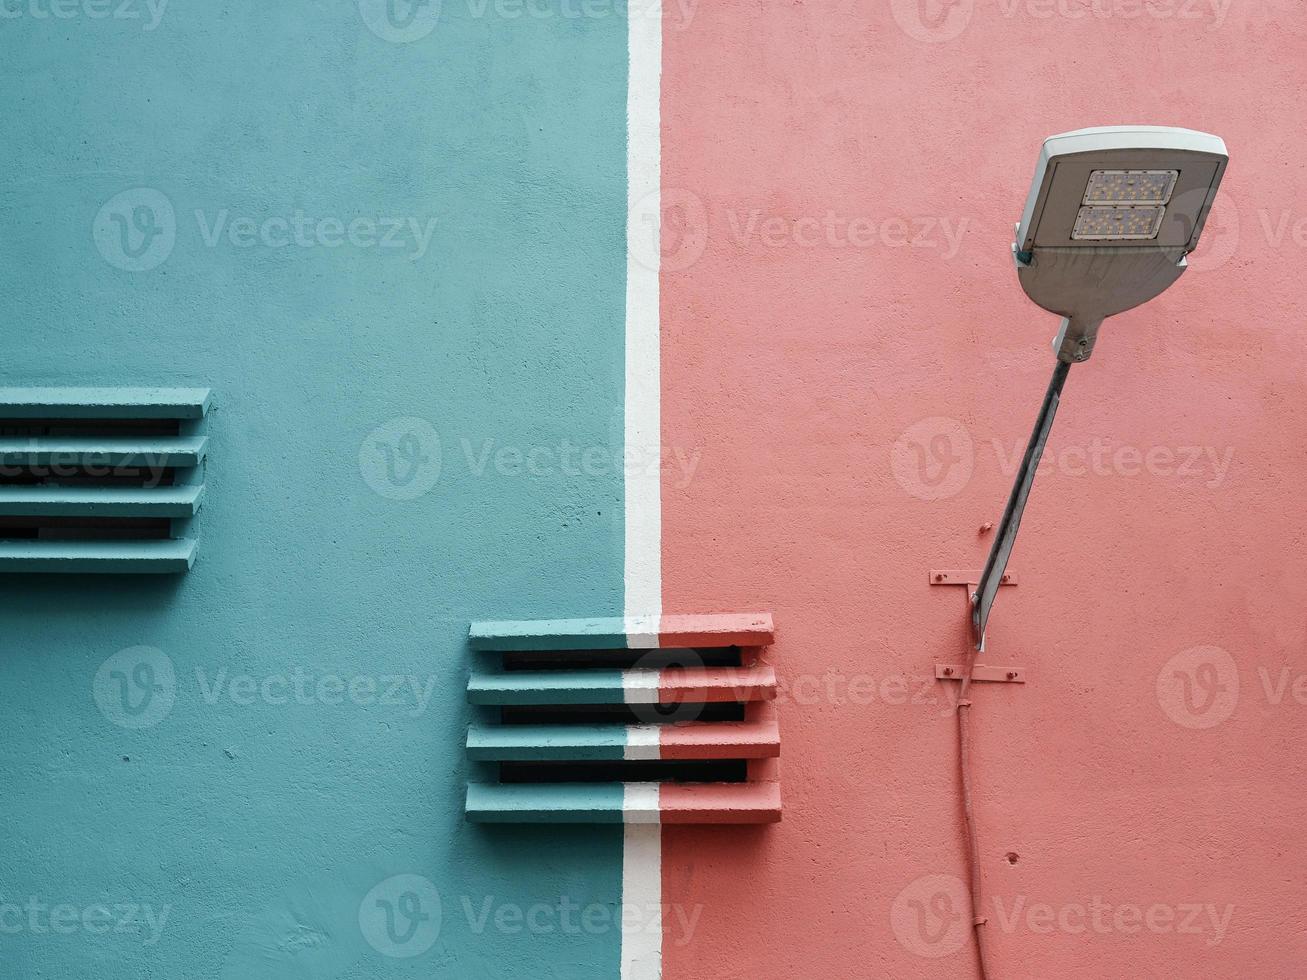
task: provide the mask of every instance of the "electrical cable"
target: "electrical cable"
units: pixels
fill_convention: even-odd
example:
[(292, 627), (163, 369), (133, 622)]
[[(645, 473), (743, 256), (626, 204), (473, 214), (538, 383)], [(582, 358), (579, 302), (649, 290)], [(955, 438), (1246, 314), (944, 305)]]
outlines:
[(959, 734), (959, 762), (962, 804), (966, 830), (972, 919), (981, 980), (988, 980), (983, 931), (987, 919), (983, 914), (983, 885), (971, 779), (970, 687), (977, 654), (984, 651), (986, 626), (991, 605), (1001, 584), (1035, 477), (1056, 413), (1071, 363), (1060, 359), (1055, 362), (1054, 370), (995, 538), (971, 601), (970, 635), (963, 667), (957, 711)]
[(968, 695), (977, 653), (983, 651), (984, 641), (983, 635), (976, 643), (968, 642), (968, 648), (963, 667), (957, 710), (959, 737), (959, 764), (961, 780), (961, 793), (968, 845), (969, 887), (973, 928), (980, 976), (980, 980), (988, 980), (983, 928), (987, 920), (982, 911), (983, 890), (978, 839), (973, 805), (970, 756), (971, 745), (970, 718), (971, 702)]

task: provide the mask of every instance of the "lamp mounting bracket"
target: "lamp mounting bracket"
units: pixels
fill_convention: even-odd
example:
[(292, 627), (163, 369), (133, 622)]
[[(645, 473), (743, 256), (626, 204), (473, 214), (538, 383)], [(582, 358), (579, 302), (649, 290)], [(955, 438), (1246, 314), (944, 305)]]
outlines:
[[(1028, 679), (1028, 672), (1025, 668), (1013, 666), (1009, 667), (975, 664), (972, 669), (971, 680), (975, 682), (993, 682), (1025, 684)], [(935, 679), (941, 681), (960, 681), (964, 670), (961, 664), (935, 664)]]
[[(934, 586), (967, 586), (973, 590), (979, 585), (983, 570), (977, 569), (960, 570), (956, 569), (931, 569), (930, 574), (930, 584)], [(1017, 575), (1011, 572), (1006, 572), (1001, 576), (1000, 586), (1016, 586), (1018, 582)], [(972, 598), (968, 595), (968, 602)]]

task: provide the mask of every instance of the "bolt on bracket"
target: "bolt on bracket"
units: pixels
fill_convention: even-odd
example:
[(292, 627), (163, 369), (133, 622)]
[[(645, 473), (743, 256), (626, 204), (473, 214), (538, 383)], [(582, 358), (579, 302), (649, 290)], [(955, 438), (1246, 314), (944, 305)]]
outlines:
[[(970, 611), (975, 591), (982, 576), (982, 570), (935, 569), (929, 572), (931, 586), (966, 586), (965, 594), (968, 610)], [(1027, 679), (1027, 672), (1024, 668), (987, 665), (976, 663), (973, 668), (971, 677), (973, 682), (1025, 683)], [(964, 667), (960, 664), (935, 664), (935, 678), (939, 681), (960, 681)], [(1019, 583), (1015, 573), (1005, 571), (1000, 580), (1000, 586), (1015, 586)]]
[[(971, 678), (973, 682), (1027, 683), (1027, 672), (1023, 667), (1004, 667), (976, 664), (973, 668)], [(959, 664), (935, 664), (935, 676), (937, 680), (944, 681), (951, 680), (960, 681), (964, 667)]]
[[(940, 586), (967, 586), (973, 590), (978, 586), (983, 570), (975, 569), (964, 570), (950, 569), (930, 570), (930, 584)], [(1015, 586), (1019, 583), (1016, 574), (1011, 572), (1006, 572), (1001, 576), (1000, 585), (1005, 586)], [(967, 598), (970, 603), (970, 593)]]

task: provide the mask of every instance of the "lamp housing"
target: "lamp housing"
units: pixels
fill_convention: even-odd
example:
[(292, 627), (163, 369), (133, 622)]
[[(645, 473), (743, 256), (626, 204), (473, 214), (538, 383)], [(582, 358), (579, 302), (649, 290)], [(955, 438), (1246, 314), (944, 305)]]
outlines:
[(1119, 126), (1084, 129), (1049, 137), (1043, 143), (1032, 184), (1012, 248), (1020, 283), (1032, 302), (1065, 318), (1054, 347), (1060, 360), (1077, 363), (1090, 357), (1102, 319), (1142, 304), (1165, 290), (1185, 271), (1187, 254), (1196, 248), (1229, 158), (1221, 138), (1189, 129), (1148, 126)]

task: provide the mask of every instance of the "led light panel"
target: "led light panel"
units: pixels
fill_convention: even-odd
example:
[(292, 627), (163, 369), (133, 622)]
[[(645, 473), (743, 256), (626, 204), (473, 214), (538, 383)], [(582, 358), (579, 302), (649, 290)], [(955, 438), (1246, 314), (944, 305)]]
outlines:
[(1091, 173), (1083, 200), (1084, 205), (1105, 204), (1130, 205), (1164, 205), (1168, 203), (1179, 175), (1179, 170), (1096, 170)]
[(1163, 206), (1091, 206), (1080, 208), (1072, 236), (1073, 240), (1145, 240), (1154, 238), (1159, 231), (1165, 211)]

